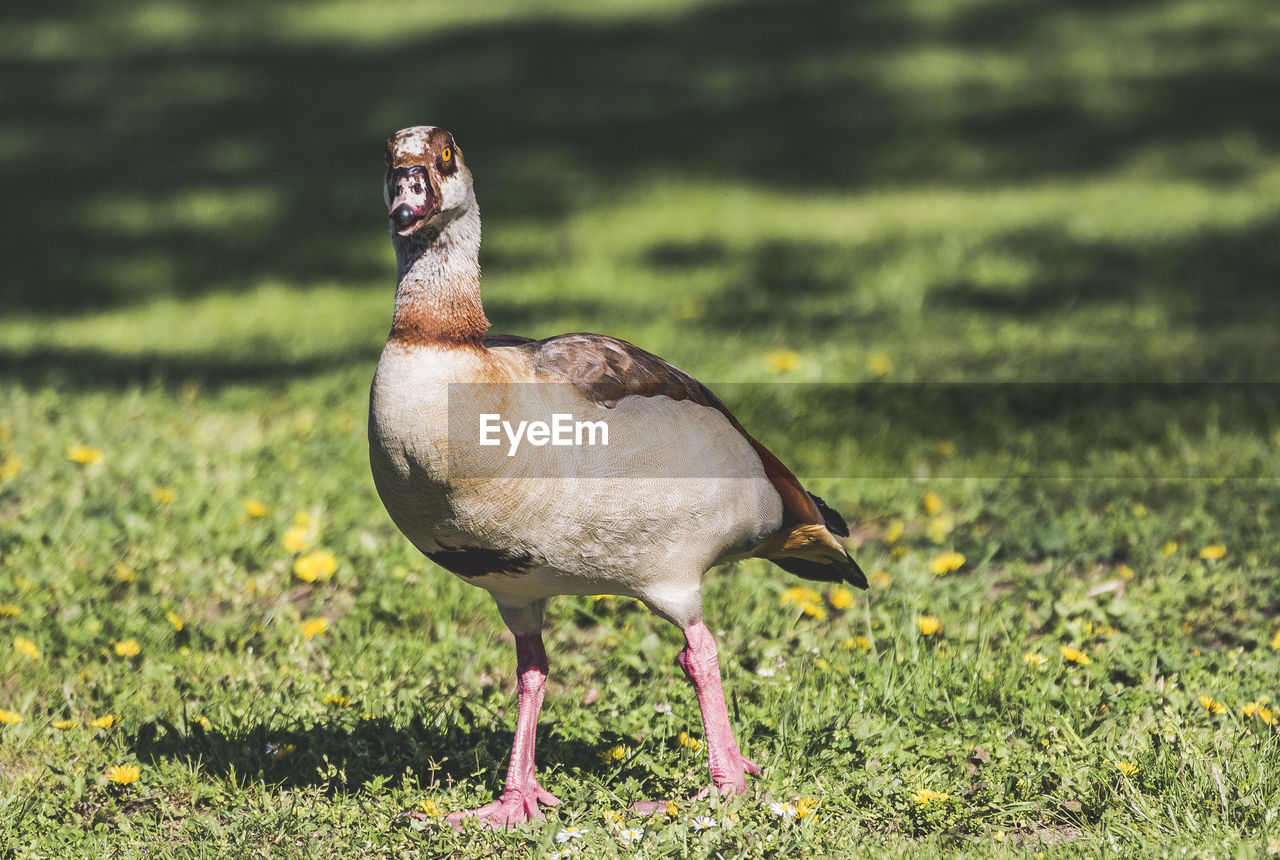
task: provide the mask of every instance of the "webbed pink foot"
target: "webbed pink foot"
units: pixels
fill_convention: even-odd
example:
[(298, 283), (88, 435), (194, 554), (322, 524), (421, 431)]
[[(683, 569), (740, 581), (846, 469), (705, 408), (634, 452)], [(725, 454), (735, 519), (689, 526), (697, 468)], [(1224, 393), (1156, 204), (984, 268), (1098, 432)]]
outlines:
[(520, 789), (506, 789), (496, 801), (476, 809), (452, 813), (445, 818), (446, 822), (461, 832), (463, 819), (476, 818), (492, 829), (502, 829), (532, 820), (545, 820), (545, 815), (538, 805), (557, 806), (560, 800), (535, 782)]

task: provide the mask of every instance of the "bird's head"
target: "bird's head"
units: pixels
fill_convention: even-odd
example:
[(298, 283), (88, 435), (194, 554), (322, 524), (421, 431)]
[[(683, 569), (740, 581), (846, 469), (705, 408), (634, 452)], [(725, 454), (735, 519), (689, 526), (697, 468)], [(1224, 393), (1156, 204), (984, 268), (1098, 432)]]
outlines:
[(471, 176), (450, 131), (432, 126), (416, 126), (397, 131), (388, 139), (386, 153), (387, 172), (384, 187), (384, 195), (393, 234), (406, 238), (428, 227), (428, 233), (437, 233), (448, 223), (475, 205)]

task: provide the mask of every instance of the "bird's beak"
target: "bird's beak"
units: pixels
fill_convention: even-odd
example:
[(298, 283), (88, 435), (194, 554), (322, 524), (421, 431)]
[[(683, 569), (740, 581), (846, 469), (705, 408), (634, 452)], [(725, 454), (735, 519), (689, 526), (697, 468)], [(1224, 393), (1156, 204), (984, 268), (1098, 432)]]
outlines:
[(389, 207), (388, 217), (396, 234), (406, 236), (414, 232), (435, 214), (438, 208), (438, 197), (426, 172), (421, 168), (397, 168), (392, 171), (392, 186), (394, 194)]

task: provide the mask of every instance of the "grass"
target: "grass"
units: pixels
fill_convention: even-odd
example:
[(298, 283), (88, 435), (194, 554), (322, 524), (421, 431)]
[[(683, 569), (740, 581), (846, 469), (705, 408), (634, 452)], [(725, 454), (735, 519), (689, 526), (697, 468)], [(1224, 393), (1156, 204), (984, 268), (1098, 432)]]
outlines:
[[(1276, 15), (1267, 3), (805, 3), (789, 15), (759, 3), (511, 4), (245, 4), (17, 5), (0, 37), (7, 78), (0, 120), (6, 319), (0, 330), (0, 822), (3, 856), (469, 856), (553, 854), (562, 828), (585, 827), (584, 856), (727, 856), (1262, 856), (1280, 851), (1278, 504), (1280, 405), (1275, 396), (1280, 136), (1273, 109)], [(499, 791), (514, 722), (513, 648), (487, 596), (420, 559), (387, 520), (369, 481), (364, 426), (368, 382), (390, 319), (392, 265), (377, 195), (382, 137), (423, 120), (450, 126), (475, 170), (485, 222), (485, 305), (497, 329), (535, 335), (586, 329), (629, 338), (716, 385), (747, 426), (853, 522), (855, 554), (874, 581), (868, 596), (788, 591), (804, 583), (754, 561), (708, 574), (703, 591), (741, 744), (766, 770), (739, 801), (688, 803), (661, 820), (617, 819), (635, 799), (688, 796), (706, 779), (696, 704), (673, 658), (680, 634), (629, 600), (560, 598), (551, 605), (546, 634), (552, 669), (537, 755), (544, 784), (564, 801), (545, 826), (492, 834), (397, 822), (394, 813), (428, 799), (444, 812), (488, 801)], [(117, 766), (138, 767), (134, 783), (109, 781)], [(948, 552), (964, 555), (958, 570), (933, 572)], [(630, 825), (646, 831), (637, 848), (616, 835)], [(810, 813), (779, 817), (771, 802)]]

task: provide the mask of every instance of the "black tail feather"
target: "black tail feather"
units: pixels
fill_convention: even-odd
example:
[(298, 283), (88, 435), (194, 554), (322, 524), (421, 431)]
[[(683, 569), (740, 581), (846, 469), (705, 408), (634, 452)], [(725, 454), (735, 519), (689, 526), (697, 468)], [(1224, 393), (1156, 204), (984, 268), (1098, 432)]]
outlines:
[(868, 582), (865, 573), (846, 551), (847, 564), (825, 563), (795, 558), (776, 558), (770, 560), (787, 571), (799, 577), (815, 581), (830, 582), (844, 582), (864, 590), (868, 588)]
[[(790, 573), (809, 580), (827, 582), (844, 582), (864, 590), (868, 588), (868, 582), (864, 572), (846, 551), (844, 564), (837, 561), (818, 561), (796, 558), (771, 558), (770, 560)], [(827, 530), (838, 537), (850, 537), (850, 530), (842, 515), (815, 494), (808, 493), (822, 517)]]
[(810, 492), (809, 494), (823, 518), (826, 528), (834, 534), (841, 537), (850, 537), (850, 530), (842, 515), (831, 507), (821, 498)]

